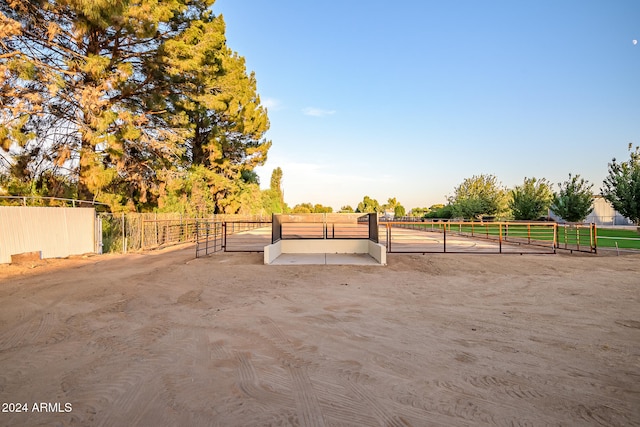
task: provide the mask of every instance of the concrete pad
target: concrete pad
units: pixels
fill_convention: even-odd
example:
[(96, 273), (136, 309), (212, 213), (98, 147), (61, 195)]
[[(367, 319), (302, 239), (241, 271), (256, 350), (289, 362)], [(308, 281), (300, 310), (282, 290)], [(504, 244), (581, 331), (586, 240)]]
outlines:
[(374, 258), (367, 254), (325, 254), (321, 253), (309, 254), (296, 254), (287, 253), (279, 255), (275, 260), (271, 261), (271, 265), (353, 265), (381, 265)]
[(372, 257), (368, 254), (326, 254), (326, 264), (329, 265), (381, 265)]
[(297, 254), (285, 253), (280, 255), (271, 262), (271, 265), (322, 265), (326, 264), (325, 254)]

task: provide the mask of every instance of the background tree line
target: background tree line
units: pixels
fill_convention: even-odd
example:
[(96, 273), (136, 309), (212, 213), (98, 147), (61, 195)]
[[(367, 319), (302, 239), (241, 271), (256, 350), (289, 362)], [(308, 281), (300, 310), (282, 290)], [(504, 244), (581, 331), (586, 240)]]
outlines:
[[(455, 188), (453, 195), (448, 197), (448, 205), (437, 205), (419, 211), (426, 218), (454, 218), (477, 219), (493, 218), (523, 220), (537, 220), (547, 217), (549, 210), (568, 222), (581, 222), (593, 211), (593, 185), (578, 175), (569, 174), (568, 180), (558, 184), (558, 190), (553, 192), (553, 186), (545, 179), (525, 178), (523, 183), (510, 190), (501, 185), (494, 175), (481, 175), (468, 178)], [(614, 158), (608, 165), (608, 174), (604, 181), (600, 193), (616, 210), (636, 224), (640, 224), (640, 148), (629, 145), (630, 159), (620, 163)]]
[[(0, 190), (6, 194), (51, 196), (98, 201), (110, 204), (112, 211), (170, 211), (190, 214), (221, 213), (326, 212), (333, 208), (307, 202), (288, 208), (281, 187), (282, 169), (274, 170), (269, 189), (261, 191), (255, 167), (264, 164), (271, 142), (264, 138), (270, 122), (257, 92), (255, 75), (246, 71), (244, 59), (227, 46), (224, 19), (211, 11), (215, 0), (152, 0), (99, 2), (91, 0), (58, 1), (34, 0), (9, 0), (0, 2)], [(527, 178), (512, 190), (505, 189), (493, 175), (482, 175), (463, 180), (445, 205), (413, 211), (441, 217), (538, 219), (550, 208), (567, 221), (582, 221), (591, 210), (592, 184), (573, 174), (555, 190), (545, 179)], [(640, 219), (640, 151), (630, 149), (630, 160), (623, 162), (612, 160), (601, 193), (619, 212), (638, 223)], [(344, 205), (340, 211), (371, 212), (392, 212), (397, 218), (406, 215), (404, 207), (393, 197), (384, 205), (366, 195), (355, 209)]]

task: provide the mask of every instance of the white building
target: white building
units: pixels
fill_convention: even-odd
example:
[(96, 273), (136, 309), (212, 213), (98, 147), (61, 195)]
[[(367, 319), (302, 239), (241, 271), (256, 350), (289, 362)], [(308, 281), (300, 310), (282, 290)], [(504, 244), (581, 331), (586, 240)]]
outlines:
[[(626, 226), (633, 225), (633, 222), (629, 219), (625, 217), (614, 209), (610, 202), (600, 195), (595, 195), (593, 202), (593, 211), (584, 221), (584, 223), (594, 223), (599, 226), (607, 225), (614, 226)], [(550, 213), (551, 218), (559, 222), (563, 222), (563, 220), (556, 215), (552, 210)]]

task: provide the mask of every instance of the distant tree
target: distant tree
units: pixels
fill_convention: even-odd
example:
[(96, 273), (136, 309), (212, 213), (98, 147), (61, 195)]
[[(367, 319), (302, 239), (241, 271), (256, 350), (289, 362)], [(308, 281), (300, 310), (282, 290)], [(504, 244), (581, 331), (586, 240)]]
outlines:
[(361, 213), (373, 213), (380, 212), (381, 208), (379, 203), (376, 199), (372, 199), (368, 196), (364, 196), (363, 201), (359, 203), (357, 207), (356, 212)]
[(354, 209), (349, 205), (345, 205), (340, 208), (339, 213), (353, 213), (354, 211)]
[(278, 193), (278, 194), (281, 198), (281, 200), (283, 195), (282, 192), (282, 181), (283, 173), (281, 168), (277, 166), (272, 172), (270, 183), (270, 189)]
[(433, 205), (430, 209), (428, 213), (424, 215), (425, 218), (434, 219), (447, 219), (452, 218), (454, 214), (453, 211), (453, 206), (449, 204), (450, 205), (445, 205), (439, 204), (441, 205)]
[(553, 212), (568, 222), (582, 222), (593, 210), (593, 195), (591, 190), (594, 185), (589, 183), (578, 175), (573, 176), (569, 173), (569, 180), (559, 184), (559, 191), (554, 194), (551, 208)]
[(394, 212), (394, 217), (401, 217), (405, 215), (405, 210), (403, 206), (398, 202), (397, 198), (393, 197), (394, 198), (388, 198), (388, 199), (387, 203), (383, 204), (381, 207), (381, 211), (384, 212), (388, 210), (390, 210)]
[(331, 213), (333, 212), (333, 208), (328, 206), (324, 206), (321, 204), (315, 204), (313, 210), (314, 213)]
[(313, 205), (310, 203), (302, 203), (294, 206), (291, 213), (329, 213), (333, 212), (333, 208), (329, 206), (324, 206), (321, 204), (317, 204)]
[(396, 198), (395, 197), (393, 198), (388, 198), (387, 203), (386, 203), (381, 206), (382, 210), (388, 210), (386, 209), (394, 210), (397, 205), (399, 204)]
[(539, 180), (535, 178), (525, 178), (523, 184), (514, 188), (509, 194), (509, 208), (511, 209), (514, 219), (519, 220), (535, 220), (546, 215), (549, 207), (553, 199), (553, 193), (550, 186), (544, 178)]
[(286, 206), (282, 189), (282, 179), (283, 173), (281, 168), (277, 167), (272, 172), (269, 189), (263, 191), (262, 198), (263, 207), (266, 213), (270, 214), (273, 213), (284, 213), (286, 210)]
[(629, 144), (630, 158), (627, 162), (618, 163), (614, 157), (608, 167), (609, 174), (604, 181), (601, 193), (605, 199), (609, 201), (616, 210), (626, 217), (632, 220), (635, 224), (640, 225), (640, 147), (636, 147), (632, 152), (632, 144)]
[(415, 207), (417, 208), (413, 208), (409, 211), (408, 215), (412, 217), (423, 217), (429, 210), (430, 209), (425, 207), (419, 208), (421, 207)]
[(313, 213), (313, 209), (314, 209), (313, 205), (310, 204), (312, 203), (301, 203), (303, 204), (298, 204), (293, 207), (292, 212), (292, 213), (297, 214)]
[(505, 214), (507, 211), (507, 204), (506, 189), (499, 184), (495, 175), (482, 175), (466, 179), (456, 188), (453, 196), (448, 198), (453, 210), (454, 217), (475, 218), (481, 219), (484, 216), (491, 216)]

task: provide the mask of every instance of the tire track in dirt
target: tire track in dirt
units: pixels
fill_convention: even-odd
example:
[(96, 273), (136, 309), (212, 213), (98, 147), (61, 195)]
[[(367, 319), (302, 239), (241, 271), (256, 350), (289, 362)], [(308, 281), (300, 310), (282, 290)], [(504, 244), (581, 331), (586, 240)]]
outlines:
[(275, 404), (292, 409), (295, 405), (295, 401), (293, 397), (289, 395), (282, 394), (269, 390), (261, 385), (259, 378), (251, 361), (250, 353), (244, 352), (236, 352), (236, 359), (238, 363), (237, 375), (238, 373), (237, 385), (240, 390), (247, 396), (255, 399), (261, 403), (267, 405)]
[(24, 345), (28, 345), (44, 343), (54, 343), (63, 340), (70, 332), (63, 327), (57, 330), (55, 324), (58, 323), (58, 316), (52, 311), (41, 311), (27, 317), (24, 322), (9, 330), (0, 336), (0, 352), (16, 348)]
[[(56, 309), (59, 303), (66, 299), (71, 293), (65, 293), (42, 307), (34, 307), (32, 312), (28, 314), (25, 313), (26, 310), (21, 310), (19, 318), (9, 326), (3, 326), (6, 332), (0, 333), (0, 352), (15, 348), (25, 343), (31, 344), (35, 342), (40, 343), (39, 338), (44, 335), (45, 337), (54, 327), (58, 320)], [(68, 331), (63, 328), (54, 337), (55, 342), (62, 340), (67, 336)]]
[[(323, 414), (316, 391), (306, 369), (308, 362), (296, 355), (299, 351), (294, 346), (291, 340), (277, 325), (273, 320), (267, 317), (260, 317), (260, 323), (267, 332), (266, 339), (272, 341), (277, 348), (281, 351), (282, 362), (290, 374), (292, 381), (292, 392), (295, 398), (298, 413), (298, 417), (302, 425), (313, 427), (322, 427), (326, 425)], [(298, 347), (303, 348), (300, 344)]]
[[(150, 345), (166, 335), (166, 326), (155, 327), (150, 325), (145, 325), (124, 336), (113, 336), (108, 327), (95, 331), (90, 341), (85, 346), (93, 356), (62, 377), (60, 385), (66, 396), (74, 399), (74, 407), (82, 408), (85, 420), (90, 419), (93, 425), (139, 425), (153, 409), (154, 402), (166, 400), (161, 397), (166, 391), (157, 374), (165, 366), (171, 366), (173, 355), (162, 353), (159, 357), (151, 351)], [(123, 306), (123, 301), (119, 301), (97, 311), (103, 314), (119, 311)]]
[(363, 387), (355, 383), (349, 383), (348, 385), (350, 390), (357, 396), (359, 400), (365, 402), (369, 410), (374, 414), (376, 419), (386, 427), (410, 427), (411, 425), (408, 421), (397, 415), (391, 413), (382, 405), (380, 401), (371, 394)]

